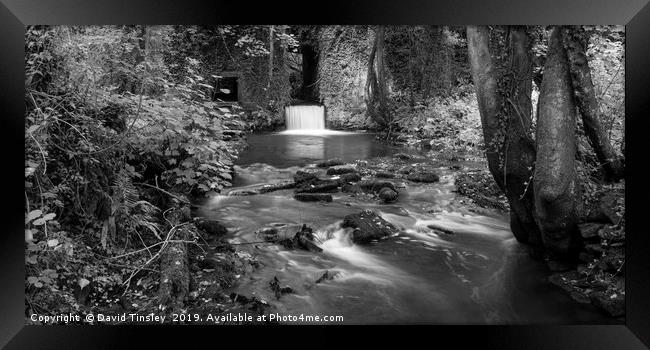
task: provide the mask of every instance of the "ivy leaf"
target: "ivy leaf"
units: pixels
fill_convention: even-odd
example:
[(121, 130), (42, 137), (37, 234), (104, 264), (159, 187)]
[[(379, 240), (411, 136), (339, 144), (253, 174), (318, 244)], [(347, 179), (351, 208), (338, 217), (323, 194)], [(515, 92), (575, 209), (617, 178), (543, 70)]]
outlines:
[(42, 211), (40, 210), (34, 210), (29, 213), (28, 214), (26, 219), (26, 223), (30, 222), (31, 221), (36, 218), (40, 217), (42, 215)]
[(29, 177), (30, 176), (34, 173), (36, 169), (32, 167), (29, 167), (25, 168), (25, 177)]
[(40, 218), (38, 219), (33, 222), (33, 225), (37, 226), (44, 225), (47, 221), (42, 218)]
[(28, 128), (27, 133), (31, 134), (32, 133), (37, 129), (39, 128), (39, 125), (32, 125), (32, 126)]
[(26, 262), (29, 264), (37, 264), (37, 256), (35, 255), (30, 255), (26, 257)]
[(54, 247), (58, 245), (59, 243), (60, 242), (56, 239), (52, 239), (47, 241), (47, 245), (50, 247)]
[(33, 231), (30, 229), (26, 229), (25, 232), (25, 241), (27, 241), (28, 242), (33, 240)]
[(80, 287), (82, 289), (88, 285), (89, 283), (90, 285), (90, 281), (84, 278), (80, 278), (78, 281), (78, 284)]

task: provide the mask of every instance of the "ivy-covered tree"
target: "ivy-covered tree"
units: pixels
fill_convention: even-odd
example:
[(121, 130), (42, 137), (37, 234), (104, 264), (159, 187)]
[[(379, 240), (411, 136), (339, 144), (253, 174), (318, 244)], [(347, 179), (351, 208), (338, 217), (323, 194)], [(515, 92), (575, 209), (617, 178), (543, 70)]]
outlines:
[(516, 238), (523, 242), (540, 243), (540, 237), (534, 214), (533, 194), (534, 190), (530, 185), (535, 159), (535, 146), (529, 134), (531, 122), (531, 102), (532, 66), (529, 48), (529, 40), (524, 26), (508, 27), (506, 37), (508, 52), (503, 68), (498, 67), (490, 48), (490, 28), (483, 26), (468, 26), (467, 32), (469, 59), (478, 100), (489, 168), (497, 184), (507, 196), (511, 209), (511, 228)]

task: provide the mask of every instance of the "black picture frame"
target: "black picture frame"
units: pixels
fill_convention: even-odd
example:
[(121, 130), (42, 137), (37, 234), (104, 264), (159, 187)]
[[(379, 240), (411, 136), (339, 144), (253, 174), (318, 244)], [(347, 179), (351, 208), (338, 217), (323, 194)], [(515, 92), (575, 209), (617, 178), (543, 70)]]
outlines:
[[(378, 0), (310, 2), (306, 1), (262, 2), (255, 4), (243, 1), (161, 0), (80, 1), (76, 0), (0, 0), (0, 133), (3, 144), (2, 171), (4, 179), (0, 184), (5, 204), (2, 212), (4, 231), (0, 235), (0, 345), (15, 349), (38, 348), (130, 348), (148, 346), (161, 342), (166, 345), (191, 346), (195, 340), (208, 341), (214, 346), (226, 346), (225, 337), (247, 345), (256, 340), (262, 345), (282, 345), (299, 333), (307, 338), (302, 345), (338, 343), (341, 331), (364, 342), (424, 338), (426, 344), (515, 349), (642, 349), (650, 346), (650, 234), (644, 227), (645, 202), (648, 197), (648, 181), (645, 171), (647, 142), (650, 80), (650, 6), (647, 0), (515, 0), (483, 1), (457, 0), (431, 1), (404, 0), (398, 1)], [(626, 259), (626, 325), (428, 326), (329, 327), (324, 332), (322, 328), (308, 327), (283, 329), (275, 327), (257, 328), (184, 327), (62, 326), (24, 326), (24, 284), (23, 207), (17, 204), (25, 199), (22, 192), (24, 157), (24, 25), (37, 24), (220, 24), (417, 24), (461, 25), (466, 24), (522, 24), (537, 25), (560, 24), (626, 24), (626, 122), (626, 224), (627, 230)]]

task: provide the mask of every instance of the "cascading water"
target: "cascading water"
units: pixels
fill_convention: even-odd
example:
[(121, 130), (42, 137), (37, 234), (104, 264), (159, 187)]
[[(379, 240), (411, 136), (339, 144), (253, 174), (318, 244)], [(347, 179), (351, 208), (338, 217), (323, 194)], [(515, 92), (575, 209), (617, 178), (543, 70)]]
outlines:
[(286, 127), (288, 131), (300, 130), (305, 131), (325, 130), (325, 120), (324, 107), (316, 105), (297, 105), (285, 107), (285, 115)]

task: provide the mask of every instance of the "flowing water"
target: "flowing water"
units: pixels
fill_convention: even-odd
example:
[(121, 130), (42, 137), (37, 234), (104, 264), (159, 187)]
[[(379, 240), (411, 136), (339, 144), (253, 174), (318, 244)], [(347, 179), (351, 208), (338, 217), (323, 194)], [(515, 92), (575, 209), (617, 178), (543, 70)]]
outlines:
[[(252, 196), (215, 195), (200, 205), (197, 214), (223, 221), (230, 229), (230, 240), (234, 243), (261, 241), (253, 232), (263, 226), (277, 226), (282, 235), (292, 236), (304, 222), (314, 229), (324, 251), (320, 254), (299, 250), (289, 251), (277, 245), (263, 244), (239, 245), (259, 257), (263, 265), (249, 276), (242, 277), (235, 291), (242, 294), (258, 296), (275, 305), (280, 315), (342, 315), (345, 323), (432, 323), (457, 324), (514, 323), (521, 324), (550, 323), (573, 324), (614, 322), (589, 306), (574, 302), (562, 291), (547, 282), (548, 273), (543, 263), (532, 259), (524, 247), (516, 242), (508, 228), (507, 218), (499, 214), (477, 215), (466, 210), (455, 201), (453, 173), (445, 168), (440, 168), (441, 181), (434, 184), (405, 183), (396, 203), (381, 204), (336, 193), (331, 203), (304, 203), (293, 199), (291, 189)], [(321, 135), (295, 135), (283, 133), (248, 136), (249, 147), (237, 161), (234, 187), (290, 180), (297, 169), (320, 160), (337, 157), (349, 161), (389, 155), (399, 150), (376, 142), (371, 134), (338, 132)], [(339, 227), (344, 216), (367, 208), (376, 210), (382, 217), (400, 228), (399, 235), (368, 245), (356, 245), (350, 241), (350, 232)], [(269, 282), (274, 276), (295, 290), (295, 294), (287, 294), (276, 300), (269, 288)], [(427, 227), (432, 224), (455, 231), (454, 235), (438, 234)], [(336, 276), (317, 285), (315, 282), (326, 270)]]
[(288, 130), (321, 130), (325, 129), (325, 124), (324, 107), (316, 105), (298, 105), (294, 106), (289, 106), (285, 107), (285, 122)]

